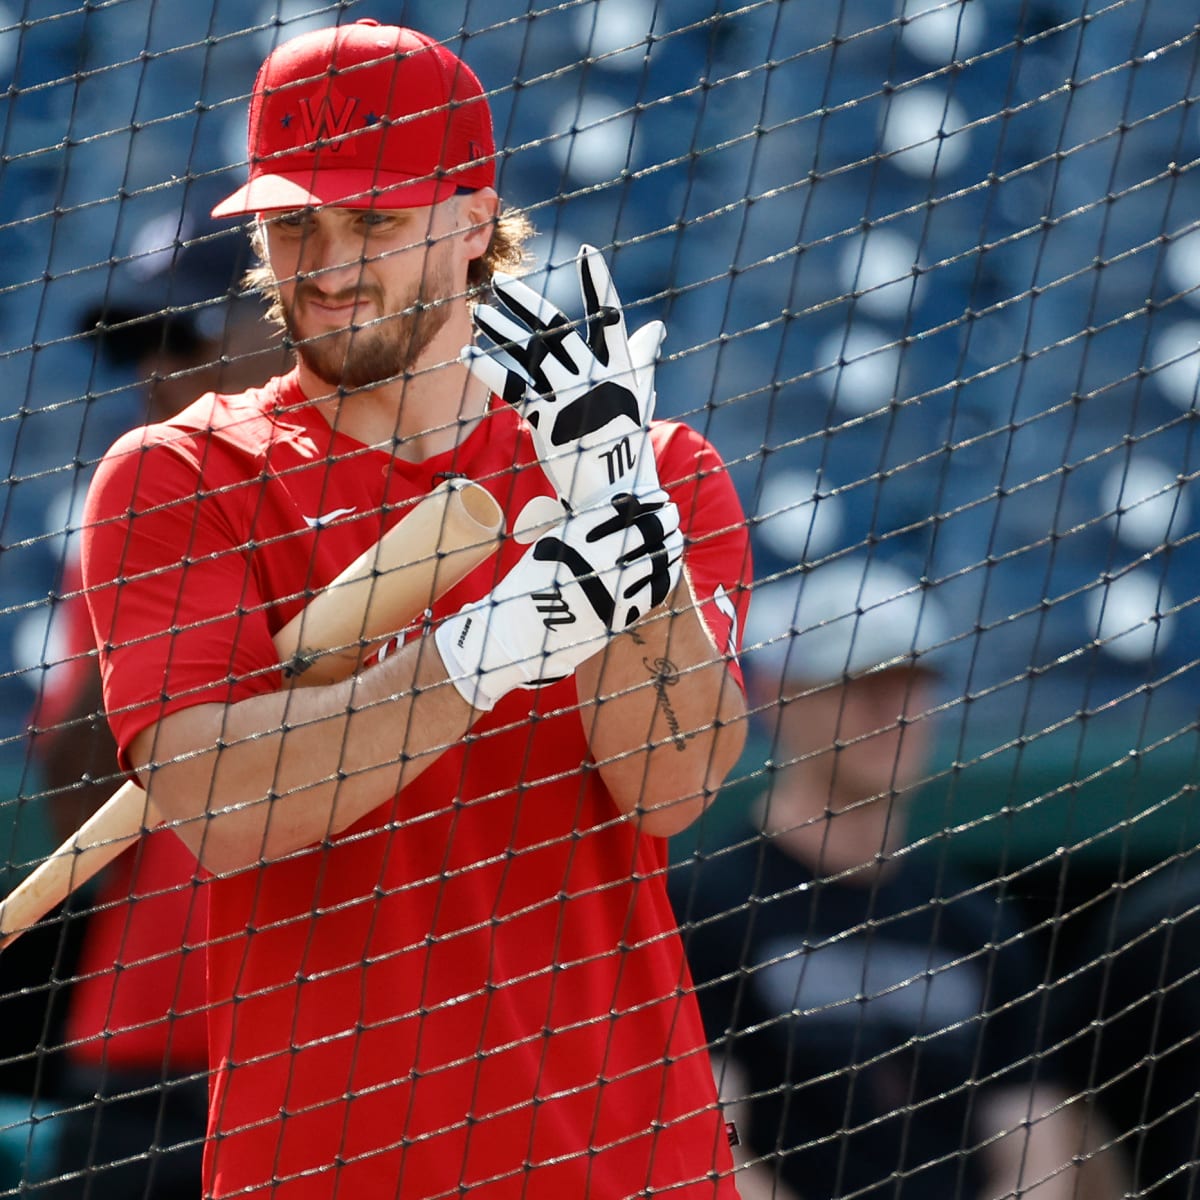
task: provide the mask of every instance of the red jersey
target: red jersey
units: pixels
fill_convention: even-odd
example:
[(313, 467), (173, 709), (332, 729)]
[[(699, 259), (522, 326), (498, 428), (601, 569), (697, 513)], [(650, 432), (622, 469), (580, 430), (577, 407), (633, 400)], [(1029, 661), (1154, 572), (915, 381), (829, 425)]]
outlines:
[[(573, 680), (510, 694), (392, 801), (312, 850), (209, 883), (209, 1037), (213, 1079), (205, 1180), (212, 1195), (287, 1199), (413, 1196), (619, 1198), (659, 1190), (690, 1199), (736, 1196), (703, 1034), (664, 882), (667, 846), (621, 818), (590, 761)], [(513, 529), (529, 501), (552, 494), (522, 421), (499, 401), (456, 450), (414, 464), (350, 440), (328, 425), (290, 376), (238, 397), (208, 397), (168, 424), (124, 436), (105, 457), (90, 491), (85, 525), (85, 576), (102, 655), (106, 702), (122, 752), (137, 732), (182, 706), (241, 698), (282, 686), (270, 635), (398, 518), (395, 507), (427, 494), (447, 472), (467, 475), (496, 495)], [(681, 424), (658, 423), (653, 436), (661, 477), (681, 508), (690, 578), (719, 647), (733, 646), (749, 568), (745, 525), (732, 487), (712, 447)], [(435, 619), (485, 595), (525, 550), (508, 538), (497, 555), (438, 602)]]

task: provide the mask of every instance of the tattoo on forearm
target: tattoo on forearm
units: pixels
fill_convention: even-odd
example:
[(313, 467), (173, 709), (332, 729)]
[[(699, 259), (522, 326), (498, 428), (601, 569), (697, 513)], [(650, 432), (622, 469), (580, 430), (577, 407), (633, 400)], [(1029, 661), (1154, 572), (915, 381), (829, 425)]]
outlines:
[(668, 689), (678, 684), (680, 680), (679, 672), (675, 665), (665, 656), (653, 659), (643, 658), (643, 663), (653, 678), (657, 705), (665, 720), (676, 749), (681, 752), (685, 750), (688, 737), (682, 730), (678, 717), (672, 705)]

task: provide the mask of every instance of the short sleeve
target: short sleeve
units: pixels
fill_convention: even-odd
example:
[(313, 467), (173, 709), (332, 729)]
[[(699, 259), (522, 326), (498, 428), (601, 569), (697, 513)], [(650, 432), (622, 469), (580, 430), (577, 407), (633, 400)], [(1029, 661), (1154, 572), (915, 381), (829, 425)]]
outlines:
[(128, 769), (127, 749), (134, 736), (175, 710), (208, 702), (226, 703), (279, 686), (276, 658), (249, 553), (246, 487), (221, 486), (219, 463), (204, 459), (210, 445), (200, 437), (152, 427), (125, 435), (105, 456), (90, 487), (85, 508), (82, 553), (83, 579), (100, 656), (105, 703), (124, 767)]
[(672, 422), (659, 422), (652, 427), (652, 437), (661, 483), (678, 507), (686, 540), (685, 564), (701, 614), (720, 652), (729, 656), (731, 671), (741, 684), (741, 671), (736, 661), (749, 604), (752, 568), (748, 529), (742, 508), (726, 466), (710, 442), (686, 426)]

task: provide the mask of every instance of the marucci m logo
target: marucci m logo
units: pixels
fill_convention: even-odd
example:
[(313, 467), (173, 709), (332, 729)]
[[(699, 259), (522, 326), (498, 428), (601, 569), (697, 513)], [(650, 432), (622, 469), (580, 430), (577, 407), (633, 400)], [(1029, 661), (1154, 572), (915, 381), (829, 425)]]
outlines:
[(532, 593), (532, 598), (538, 612), (542, 615), (544, 624), (548, 629), (558, 625), (572, 624), (577, 620), (566, 601), (562, 597), (558, 590), (551, 592)]
[(602, 452), (601, 456), (605, 463), (610, 484), (614, 484), (633, 468), (634, 457), (629, 438), (625, 437), (614, 447), (610, 450)]

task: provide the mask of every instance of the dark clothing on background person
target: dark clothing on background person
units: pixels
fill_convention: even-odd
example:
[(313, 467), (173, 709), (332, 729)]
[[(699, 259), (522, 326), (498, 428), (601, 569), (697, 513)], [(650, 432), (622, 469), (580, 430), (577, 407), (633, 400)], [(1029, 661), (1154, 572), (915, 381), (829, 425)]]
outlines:
[(1123, 1146), (1138, 1197), (1144, 1200), (1197, 1200), (1200, 1190), (1200, 863), (1183, 861), (1116, 894), (1097, 913), (1076, 957), (1076, 973), (1058, 1010), (1067, 1058), (1073, 1088), (1093, 1096)]
[(158, 1073), (139, 1075), (108, 1071), (98, 1075), (81, 1074), (73, 1080), (80, 1098), (60, 1101), (60, 1113), (54, 1117), (56, 1153), (46, 1182), (39, 1183), (32, 1194), (50, 1200), (97, 1200), (101, 1197), (119, 1197), (131, 1200), (199, 1200), (201, 1167), (208, 1089), (205, 1071), (187, 1079)]
[(1029, 1085), (1037, 1072), (1041, 1004), (1035, 963), (994, 883), (978, 891), (927, 853), (907, 855), (876, 885), (821, 880), (775, 846), (771, 837), (744, 826), (723, 850), (706, 851), (672, 879), (673, 897), (718, 1072), (722, 1053), (734, 1056), (746, 1077), (750, 1127), (738, 1132), (804, 1200), (975, 1196), (982, 1181), (972, 1121), (976, 1085)]

